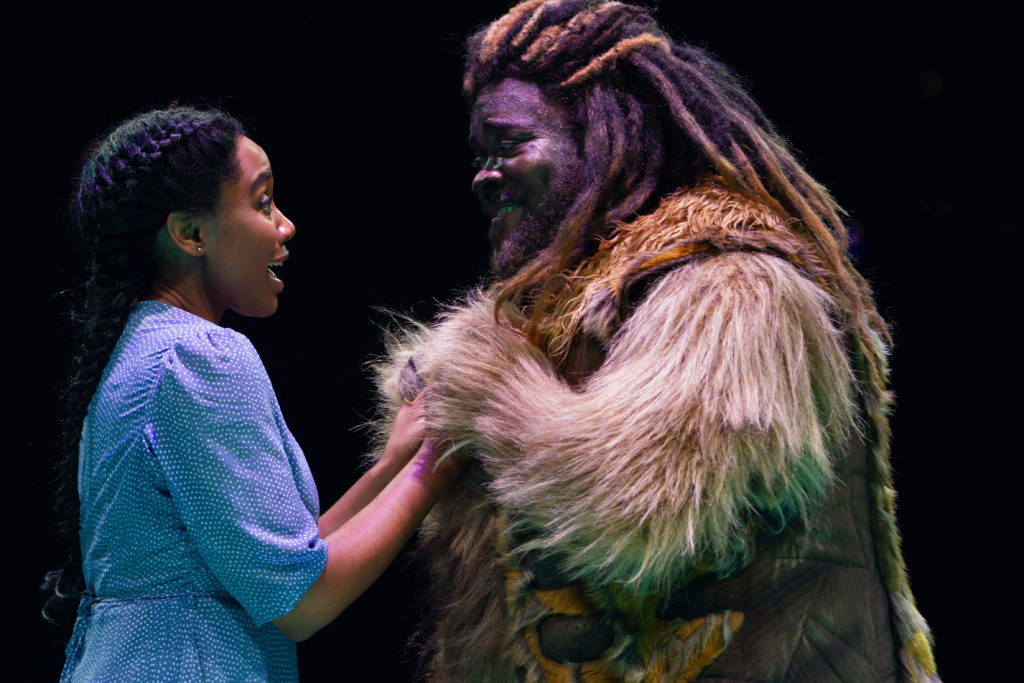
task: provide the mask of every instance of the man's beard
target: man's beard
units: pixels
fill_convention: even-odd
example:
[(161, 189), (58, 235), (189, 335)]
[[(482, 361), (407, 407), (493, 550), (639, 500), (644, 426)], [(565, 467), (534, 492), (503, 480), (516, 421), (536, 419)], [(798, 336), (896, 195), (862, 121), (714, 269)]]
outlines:
[(534, 258), (553, 241), (558, 231), (561, 215), (565, 211), (543, 211), (546, 206), (542, 205), (533, 210), (525, 209), (518, 223), (507, 231), (499, 248), (492, 252), (492, 270), (501, 279), (509, 279)]
[(536, 208), (525, 207), (518, 223), (507, 230), (499, 247), (492, 251), (491, 267), (494, 274), (503, 280), (513, 276), (553, 242), (579, 189), (578, 175), (570, 172), (569, 178), (550, 187), (544, 198)]

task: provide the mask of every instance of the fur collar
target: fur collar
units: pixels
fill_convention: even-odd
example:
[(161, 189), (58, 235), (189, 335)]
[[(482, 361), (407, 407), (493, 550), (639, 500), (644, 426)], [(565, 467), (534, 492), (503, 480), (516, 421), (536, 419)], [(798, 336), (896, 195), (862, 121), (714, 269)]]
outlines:
[(764, 202), (755, 200), (727, 188), (721, 179), (707, 176), (692, 187), (666, 196), (656, 210), (629, 223), (617, 226), (594, 254), (583, 261), (569, 274), (550, 314), (541, 326), (541, 338), (546, 339), (549, 353), (556, 360), (564, 358), (574, 340), (581, 334), (592, 337), (605, 347), (629, 312), (630, 290), (638, 283), (690, 261), (729, 251), (755, 251), (769, 253), (789, 260), (814, 281), (823, 284), (830, 279), (820, 261), (788, 227), (794, 219), (783, 217)]

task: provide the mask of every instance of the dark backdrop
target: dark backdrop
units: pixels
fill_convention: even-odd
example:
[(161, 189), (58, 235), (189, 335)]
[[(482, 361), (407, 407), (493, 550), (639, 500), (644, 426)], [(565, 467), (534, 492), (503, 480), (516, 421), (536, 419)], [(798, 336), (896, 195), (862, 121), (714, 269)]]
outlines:
[[(339, 5), (330, 13), (289, 2), (270, 8), (248, 4), (220, 14), (207, 5), (115, 12), (16, 4), (8, 9), (2, 49), (5, 276), (6, 427), (8, 615), (18, 646), (9, 656), (17, 680), (55, 680), (67, 634), (41, 623), (37, 585), (42, 574), (62, 561), (51, 508), (59, 386), (70, 343), (59, 291), (81, 280), (74, 256), (64, 243), (65, 203), (86, 143), (134, 112), (173, 101), (219, 105), (242, 119), (273, 161), (278, 203), (297, 225), (278, 315), (269, 320), (225, 320), (250, 336), (262, 355), (291, 428), (307, 453), (325, 508), (353, 481), (367, 437), (352, 428), (369, 416), (371, 388), (363, 363), (380, 351), (378, 306), (429, 316), (442, 301), (484, 274), (487, 256), (486, 223), (468, 190), (467, 116), (459, 92), (462, 40), (472, 28), (504, 11), (504, 2)], [(940, 15), (933, 10), (748, 9), (665, 2), (657, 13), (672, 33), (706, 46), (746, 78), (755, 97), (851, 215), (859, 265), (874, 284), (881, 310), (894, 327), (893, 380), (898, 397), (893, 454), (906, 556), (919, 605), (936, 633), (938, 662), (946, 680), (987, 680), (997, 672), (1013, 632), (999, 617), (1012, 590), (1009, 550), (1019, 534), (1002, 534), (999, 521), (1013, 506), (1008, 391), (1018, 345), (1008, 331), (1016, 316), (1009, 300), (1016, 217), (1009, 211), (1016, 121), (1008, 46), (999, 35), (1008, 18), (983, 14)], [(415, 665), (405, 642), (414, 629), (423, 579), (408, 553), (361, 600), (299, 650), (303, 680), (408, 680)]]

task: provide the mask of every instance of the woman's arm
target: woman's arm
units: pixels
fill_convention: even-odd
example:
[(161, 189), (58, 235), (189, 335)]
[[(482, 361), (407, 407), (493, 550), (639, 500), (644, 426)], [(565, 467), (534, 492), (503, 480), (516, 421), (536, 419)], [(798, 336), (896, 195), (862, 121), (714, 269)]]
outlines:
[[(328, 546), (328, 560), (323, 572), (288, 614), (272, 621), (292, 641), (304, 641), (336, 617), (374, 582), (393, 560), (440, 496), (456, 480), (462, 465), (451, 457), (439, 462), (430, 442), (426, 442), (374, 498), (337, 527), (326, 539)], [(356, 492), (352, 500), (367, 497), (378, 480), (374, 479)], [(354, 507), (349, 501), (339, 501), (338, 519)]]
[[(198, 552), (218, 579), (258, 625), (273, 620), (295, 638), (306, 638), (337, 614), (383, 571), (429, 510), (434, 500), (458, 473), (454, 461), (434, 469), (431, 449), (419, 448), (423, 435), (422, 400), (397, 403), (395, 424), (378, 466), (331, 510), (323, 527), (310, 511), (315, 494), (305, 463), (293, 460), (279, 424), (272, 389), (255, 349), (238, 333), (220, 328), (183, 337), (161, 362), (144, 436), (158, 468), (153, 476), (162, 479)], [(326, 535), (320, 530), (332, 526)]]
[(423, 392), (411, 402), (406, 402), (398, 412), (387, 443), (379, 460), (325, 512), (320, 517), (318, 526), (321, 537), (326, 538), (349, 520), (373, 500), (397, 474), (416, 452), (423, 440), (424, 430), (423, 407)]

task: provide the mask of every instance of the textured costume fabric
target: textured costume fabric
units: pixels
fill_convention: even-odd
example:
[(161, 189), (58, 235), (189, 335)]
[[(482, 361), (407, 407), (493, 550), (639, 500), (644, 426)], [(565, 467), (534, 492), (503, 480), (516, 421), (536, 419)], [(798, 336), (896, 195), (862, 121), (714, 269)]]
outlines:
[(324, 569), (328, 549), (316, 530), (319, 508), (316, 488), (301, 450), (288, 430), (261, 361), (246, 337), (165, 304), (144, 300), (133, 310), (90, 405), (80, 442), (79, 481), (83, 567), (87, 589), (69, 645), (62, 681), (297, 681), (294, 645), (269, 621), (290, 611)]
[[(897, 537), (876, 500), (888, 490), (884, 424), (872, 420), (884, 409), (885, 395), (857, 381), (857, 347), (841, 330), (842, 314), (820, 279), (820, 268), (786, 228), (786, 219), (710, 180), (687, 192), (668, 197), (656, 212), (618, 230), (575, 270), (543, 331), (560, 359), (558, 366), (509, 326), (496, 323), (492, 298), (477, 292), (435, 324), (395, 337), (390, 360), (380, 368), (382, 394), (392, 410), (415, 389), (407, 387), (409, 360), (430, 389), (426, 415), (432, 434), (475, 456), (469, 476), (434, 510), (423, 536), (434, 558), (436, 611), (426, 639), (432, 678), (438, 681), (622, 681), (927, 680), (933, 671), (925, 626), (905, 585)], [(499, 313), (513, 321), (519, 313), (508, 306)]]

